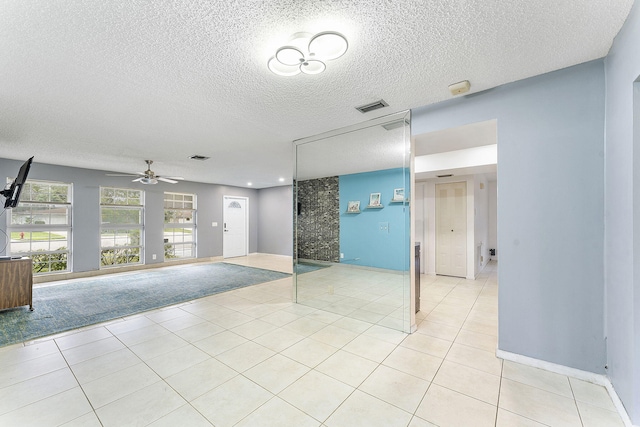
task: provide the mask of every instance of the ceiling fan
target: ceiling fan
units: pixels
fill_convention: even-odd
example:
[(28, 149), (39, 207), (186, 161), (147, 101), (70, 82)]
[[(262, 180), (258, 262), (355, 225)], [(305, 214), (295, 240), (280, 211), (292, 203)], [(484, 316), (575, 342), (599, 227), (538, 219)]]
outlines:
[(144, 172), (138, 172), (135, 174), (105, 174), (111, 176), (123, 176), (138, 177), (131, 182), (139, 182), (143, 184), (150, 185), (156, 184), (160, 181), (168, 183), (175, 184), (180, 180), (185, 180), (181, 177), (166, 177), (155, 174), (151, 169), (152, 160), (144, 160), (147, 164), (147, 170)]

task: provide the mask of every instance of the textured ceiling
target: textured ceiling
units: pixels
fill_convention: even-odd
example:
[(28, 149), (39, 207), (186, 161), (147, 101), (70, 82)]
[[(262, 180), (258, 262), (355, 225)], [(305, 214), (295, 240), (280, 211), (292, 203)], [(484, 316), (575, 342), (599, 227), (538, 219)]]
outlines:
[[(414, 1), (363, 0), (315, 1), (300, 0), (238, 1), (192, 0), (138, 0), (116, 1), (74, 0), (0, 0), (0, 157), (24, 160), (34, 154), (37, 162), (125, 172), (144, 170), (144, 159), (153, 159), (156, 174), (179, 175), (193, 181), (243, 186), (251, 180), (257, 188), (279, 185), (278, 177), (291, 181), (293, 166), (292, 141), (394, 112), (450, 99), (447, 85), (467, 78), (474, 92), (605, 56), (631, 7), (633, 0), (436, 0)], [(349, 49), (343, 57), (330, 63), (323, 74), (279, 77), (266, 68), (267, 61), (295, 32), (315, 33), (326, 30), (340, 31), (349, 40)], [(382, 98), (391, 106), (363, 116), (353, 107)], [(194, 153), (212, 157), (200, 163), (186, 158)]]

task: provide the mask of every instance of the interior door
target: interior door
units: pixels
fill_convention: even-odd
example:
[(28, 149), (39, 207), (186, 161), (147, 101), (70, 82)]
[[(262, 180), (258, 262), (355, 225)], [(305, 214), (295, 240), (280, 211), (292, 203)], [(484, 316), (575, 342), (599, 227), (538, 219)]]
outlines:
[(467, 266), (466, 259), (467, 224), (466, 215), (466, 182), (454, 182), (456, 183), (436, 184), (436, 274), (462, 277), (466, 277)]
[(244, 197), (224, 196), (223, 201), (224, 206), (223, 219), (223, 257), (228, 258), (248, 255), (248, 199)]

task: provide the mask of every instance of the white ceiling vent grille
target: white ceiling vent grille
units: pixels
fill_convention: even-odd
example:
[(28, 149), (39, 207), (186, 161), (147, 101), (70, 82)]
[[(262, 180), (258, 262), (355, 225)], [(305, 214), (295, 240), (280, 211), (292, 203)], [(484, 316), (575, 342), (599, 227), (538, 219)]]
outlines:
[(193, 155), (188, 157), (191, 158), (189, 159), (204, 161), (204, 160), (208, 160), (210, 157), (199, 155)]
[(386, 107), (390, 105), (383, 100), (381, 99), (372, 103), (356, 107), (355, 108), (362, 113), (366, 113), (375, 110)]

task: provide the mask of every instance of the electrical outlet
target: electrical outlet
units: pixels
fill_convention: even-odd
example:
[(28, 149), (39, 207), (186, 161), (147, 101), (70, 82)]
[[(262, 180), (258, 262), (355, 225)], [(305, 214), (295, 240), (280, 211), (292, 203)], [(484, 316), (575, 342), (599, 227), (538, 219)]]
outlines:
[(217, 227), (218, 225), (218, 223), (216, 222), (212, 222), (212, 227)]
[(152, 254), (152, 259), (155, 260), (156, 260), (157, 256), (156, 254)]
[(344, 253), (340, 253), (340, 259), (344, 259)]

